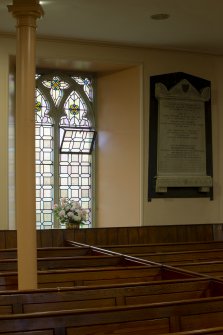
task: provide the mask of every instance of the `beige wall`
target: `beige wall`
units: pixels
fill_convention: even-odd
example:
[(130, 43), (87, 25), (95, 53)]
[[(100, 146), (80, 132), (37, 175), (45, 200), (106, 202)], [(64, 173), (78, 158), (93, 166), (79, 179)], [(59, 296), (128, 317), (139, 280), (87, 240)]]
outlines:
[[(155, 51), (150, 53), (149, 60), (145, 66), (145, 72), (148, 75), (144, 77), (144, 92), (149, 91), (149, 87), (148, 76), (164, 73), (176, 72), (178, 71), (187, 73), (210, 80), (212, 85), (212, 118), (213, 140), (214, 195), (214, 201), (211, 201), (207, 198), (177, 199), (157, 199), (150, 202), (146, 202), (147, 188), (144, 189), (144, 225), (185, 224), (214, 223), (222, 222), (223, 218), (220, 214), (220, 210), (222, 201), (222, 190), (220, 193), (219, 182), (222, 177), (219, 168), (219, 151), (222, 146), (223, 142), (219, 143), (219, 123), (218, 119), (222, 104), (218, 98), (221, 94), (220, 85), (222, 74), (222, 69), (220, 70), (219, 65), (222, 64), (223, 58), (206, 55), (188, 53), (184, 53), (161, 51)], [(145, 158), (148, 151), (148, 133), (149, 95), (145, 94), (144, 99), (145, 104), (144, 109), (145, 122), (144, 135), (144, 148)], [(147, 169), (147, 162), (144, 162), (144, 185), (147, 185), (148, 180)], [(217, 98), (220, 104), (217, 103)]]
[[(42, 39), (37, 42), (37, 63), (42, 66), (75, 69), (86, 71), (94, 71), (100, 74), (98, 82), (98, 108), (96, 117), (98, 124), (98, 142), (99, 146), (96, 157), (98, 163), (97, 180), (97, 193), (98, 199), (97, 206), (98, 226), (110, 225), (140, 225), (140, 216), (144, 225), (216, 223), (223, 222), (223, 135), (221, 129), (223, 118), (222, 112), (223, 104), (223, 57), (182, 52), (137, 48), (79, 43), (75, 43), (71, 41), (53, 40), (51, 41)], [(149, 76), (179, 71), (184, 72), (210, 80), (212, 84), (213, 157), (214, 173), (214, 201), (205, 198), (185, 199), (154, 199), (150, 202), (147, 201), (148, 168), (149, 106)], [(1, 157), (0, 162), (0, 180), (1, 184), (0, 193), (1, 206), (0, 217), (0, 227), (3, 228), (8, 217), (7, 172), (7, 149), (8, 143), (7, 136), (8, 90), (7, 81), (9, 68), (8, 64), (9, 55), (15, 54), (15, 42), (13, 38), (0, 37), (0, 113), (1, 117), (0, 128), (1, 139), (0, 148)], [(130, 125), (136, 125), (133, 129), (121, 127), (129, 117)], [(131, 150), (136, 158), (132, 160)]]
[(102, 227), (105, 225), (110, 227), (119, 224), (123, 226), (132, 226), (140, 224), (140, 114), (141, 116), (140, 102), (141, 74), (140, 67), (135, 67), (130, 69), (120, 71), (110, 74), (105, 74), (98, 77), (97, 86), (97, 124), (98, 132), (96, 188), (97, 196), (97, 211), (96, 215), (97, 221), (97, 226)]
[[(10, 54), (15, 53), (15, 44), (14, 39), (8, 38), (2, 38), (0, 44), (1, 44), (0, 49), (0, 202), (1, 206), (0, 213), (0, 229), (7, 229), (9, 220), (9, 211), (10, 211), (8, 198), (10, 194), (8, 186), (10, 182), (8, 171), (9, 167), (8, 161), (10, 149), (13, 149), (8, 147), (9, 143), (9, 130), (8, 126), (9, 122), (9, 110), (10, 106), (9, 101), (9, 74), (10, 62), (9, 58)], [(14, 206), (14, 203), (11, 204)]]
[(3, 73), (3, 78), (1, 74), (0, 87), (0, 93), (1, 91), (0, 100), (0, 125), (1, 129), (0, 130), (0, 192), (1, 216), (0, 220), (2, 227), (6, 228), (8, 220), (8, 172), (7, 174), (8, 168), (8, 117), (7, 113), (8, 109), (8, 82), (7, 80), (9, 72), (5, 69), (8, 69), (8, 62), (7, 57), (4, 57), (5, 55), (0, 56), (3, 59), (0, 63), (0, 73)]

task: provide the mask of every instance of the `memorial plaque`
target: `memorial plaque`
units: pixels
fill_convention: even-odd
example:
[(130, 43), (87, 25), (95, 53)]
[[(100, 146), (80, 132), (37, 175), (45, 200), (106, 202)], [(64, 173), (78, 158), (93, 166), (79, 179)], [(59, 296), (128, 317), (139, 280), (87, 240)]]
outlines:
[(212, 177), (207, 171), (207, 155), (206, 112), (206, 103), (210, 101), (210, 86), (208, 85), (199, 90), (191, 84), (189, 80), (184, 78), (169, 89), (163, 82), (157, 81), (154, 86), (154, 97), (157, 103), (156, 118), (157, 123), (156, 156), (156, 168), (153, 183), (155, 193), (167, 193), (170, 188), (197, 188), (197, 192), (202, 193), (209, 193), (212, 186)]
[(204, 174), (206, 171), (206, 161), (205, 138), (205, 128), (204, 107), (202, 102), (192, 102), (169, 99), (160, 99), (159, 105), (158, 138), (158, 175), (167, 174)]

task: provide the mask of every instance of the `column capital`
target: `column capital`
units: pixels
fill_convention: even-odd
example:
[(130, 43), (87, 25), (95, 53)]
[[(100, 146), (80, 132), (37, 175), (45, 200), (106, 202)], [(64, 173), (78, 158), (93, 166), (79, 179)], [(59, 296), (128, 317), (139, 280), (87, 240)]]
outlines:
[(39, 18), (44, 15), (44, 12), (41, 5), (40, 5), (38, 0), (30, 0), (28, 4), (27, 5), (27, 0), (13, 0), (13, 5), (7, 5), (9, 12), (11, 12), (14, 17), (17, 18), (19, 26), (20, 25), (27, 25), (28, 21), (28, 25), (32, 25), (31, 22), (33, 19), (35, 20)]

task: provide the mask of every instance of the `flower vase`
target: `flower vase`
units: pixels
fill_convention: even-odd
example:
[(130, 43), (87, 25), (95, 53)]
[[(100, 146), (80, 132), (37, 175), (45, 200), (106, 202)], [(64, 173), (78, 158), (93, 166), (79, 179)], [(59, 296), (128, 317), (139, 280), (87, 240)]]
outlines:
[(66, 224), (65, 222), (66, 229), (78, 229), (80, 227), (78, 222), (67, 222)]

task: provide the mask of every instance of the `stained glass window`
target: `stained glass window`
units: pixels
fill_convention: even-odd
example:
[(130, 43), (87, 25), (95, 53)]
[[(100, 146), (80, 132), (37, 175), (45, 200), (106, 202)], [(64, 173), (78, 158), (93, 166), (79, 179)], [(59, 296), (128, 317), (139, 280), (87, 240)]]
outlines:
[(68, 198), (70, 200), (79, 201), (81, 205), (87, 212), (87, 221), (88, 225), (92, 225), (92, 150), (95, 137), (95, 129), (93, 109), (93, 78), (84, 76), (69, 76), (66, 74), (47, 74), (42, 75), (38, 73), (36, 77), (37, 86), (36, 91), (35, 116), (36, 120), (36, 220), (38, 229), (46, 229), (58, 227), (58, 222), (54, 222), (54, 217), (52, 211), (53, 204), (59, 202), (62, 197)]

